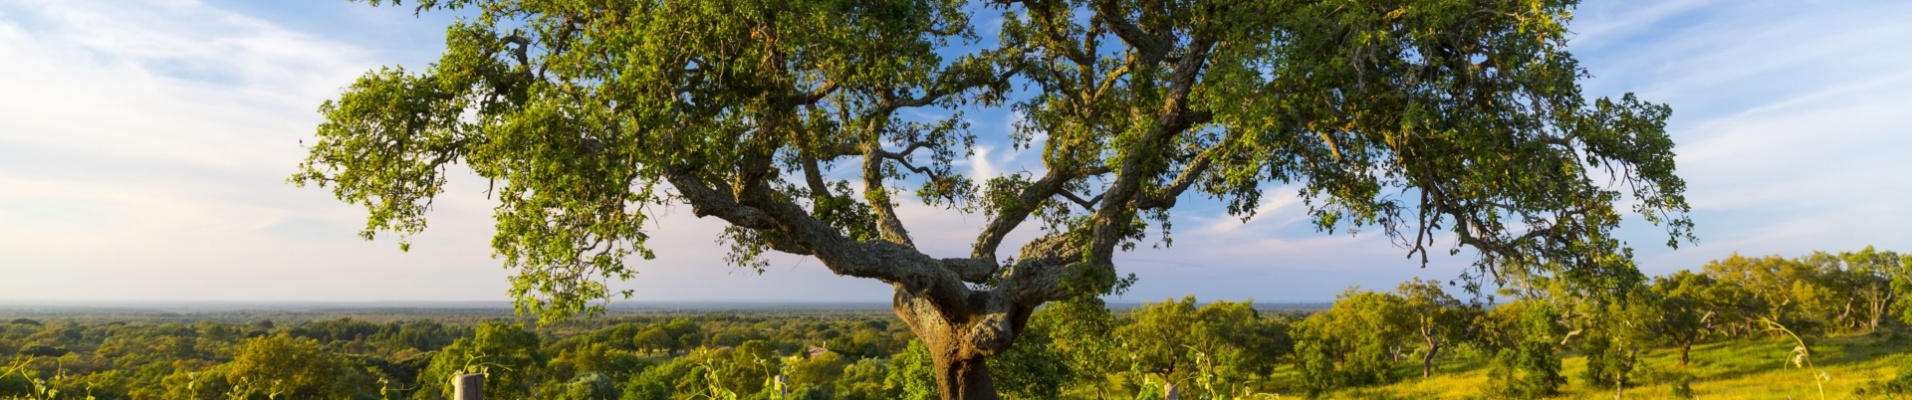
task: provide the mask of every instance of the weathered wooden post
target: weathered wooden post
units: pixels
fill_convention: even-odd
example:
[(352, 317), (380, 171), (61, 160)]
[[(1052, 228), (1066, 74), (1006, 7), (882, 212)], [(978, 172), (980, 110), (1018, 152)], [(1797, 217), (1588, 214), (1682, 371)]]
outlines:
[(483, 400), (483, 392), (484, 374), (461, 374), (453, 377), (453, 381), (454, 393), (453, 400)]

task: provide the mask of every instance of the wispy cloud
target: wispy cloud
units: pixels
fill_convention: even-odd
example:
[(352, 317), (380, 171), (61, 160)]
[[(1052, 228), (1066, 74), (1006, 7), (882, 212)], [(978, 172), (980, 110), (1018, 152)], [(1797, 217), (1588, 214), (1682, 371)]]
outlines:
[[(1900, 249), (1912, 247), (1912, 235), (1890, 227), (1903, 225), (1908, 210), (1897, 200), (1912, 196), (1912, 181), (1899, 176), (1912, 169), (1912, 127), (1912, 98), (1902, 95), (1912, 89), (1912, 41), (1912, 26), (1901, 22), (1912, 13), (1912, 3), (1889, 1), (1816, 2), (1796, 1), (1662, 3), (1659, 22), (1638, 25), (1639, 16), (1622, 12), (1588, 14), (1577, 22), (1614, 29), (1579, 54), (1597, 77), (1588, 87), (1596, 94), (1639, 93), (1645, 100), (1667, 102), (1676, 110), (1670, 129), (1676, 141), (1681, 176), (1687, 179), (1701, 243), (1672, 253), (1648, 242), (1641, 243), (1643, 267), (1656, 273), (1697, 266), (1732, 252), (1797, 254), (1812, 250), (1844, 250), (1871, 244)], [(1600, 10), (1635, 6), (1631, 3), (1609, 3)], [(1628, 229), (1636, 233), (1653, 229), (1636, 225)]]
[[(352, 209), (328, 200), (319, 190), (295, 191), (281, 182), (302, 154), (297, 140), (310, 134), (317, 104), (377, 62), (352, 46), (282, 29), (268, 22), (185, 1), (11, 1), (0, 3), (0, 74), (0, 156), (0, 267), (11, 277), (0, 284), (5, 297), (231, 299), (474, 298), (457, 290), (415, 290), (420, 278), (485, 259), (486, 222), (443, 224), (477, 234), (421, 236), (421, 243), (439, 244), (455, 235), (458, 252), (425, 249), (407, 259), (386, 243), (364, 243), (350, 237), (360, 223)], [(501, 293), (502, 275), (477, 271), (490, 279), (470, 283)], [(463, 209), (447, 204), (446, 211), (484, 215), (487, 208)]]
[(1620, 1), (1588, 2), (1574, 11), (1574, 20), (1571, 25), (1572, 38), (1576, 46), (1598, 46), (1614, 41), (1651, 34), (1653, 30), (1663, 27), (1667, 20), (1678, 17), (1714, 2), (1716, 0), (1668, 0), (1647, 3)]

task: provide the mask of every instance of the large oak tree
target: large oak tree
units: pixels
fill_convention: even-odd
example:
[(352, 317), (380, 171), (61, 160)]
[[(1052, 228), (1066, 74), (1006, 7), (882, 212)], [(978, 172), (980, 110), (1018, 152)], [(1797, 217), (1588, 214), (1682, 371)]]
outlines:
[[(615, 296), (606, 281), (633, 277), (632, 258), (650, 258), (651, 221), (663, 209), (686, 204), (695, 216), (723, 220), (732, 263), (760, 268), (768, 251), (814, 257), (836, 274), (880, 280), (895, 286), (894, 310), (930, 348), (943, 398), (994, 398), (984, 359), (1011, 347), (1033, 309), (1048, 301), (1108, 293), (1126, 285), (1113, 257), (1165, 222), (1176, 204), (1207, 197), (1249, 217), (1268, 188), (1294, 185), (1322, 230), (1378, 229), (1425, 263), (1430, 251), (1476, 249), (1479, 278), (1544, 272), (1592, 283), (1638, 278), (1625, 244), (1611, 235), (1627, 208), (1668, 229), (1670, 244), (1691, 234), (1682, 180), (1674, 174), (1673, 144), (1662, 128), (1670, 108), (1631, 98), (1587, 100), (1578, 83), (1587, 75), (1566, 48), (1572, 0), (1097, 0), (970, 3), (956, 0), (419, 0), (417, 11), (454, 10), (468, 17), (448, 28), (446, 53), (430, 68), (373, 70), (323, 106), (317, 140), (292, 182), (329, 187), (338, 198), (370, 211), (364, 235), (418, 233), (452, 166), (463, 165), (493, 185), (496, 255), (517, 272), (511, 289), (521, 310), (555, 318), (598, 309), (596, 300)], [(1005, 139), (1042, 160), (1040, 171), (1000, 176), (967, 176), (952, 167), (978, 140), (960, 112), (1005, 107), (1025, 117)], [(904, 200), (986, 217), (968, 254), (925, 254), (894, 209)], [(1039, 238), (1002, 251), (1009, 233), (1026, 224), (1040, 229)]]

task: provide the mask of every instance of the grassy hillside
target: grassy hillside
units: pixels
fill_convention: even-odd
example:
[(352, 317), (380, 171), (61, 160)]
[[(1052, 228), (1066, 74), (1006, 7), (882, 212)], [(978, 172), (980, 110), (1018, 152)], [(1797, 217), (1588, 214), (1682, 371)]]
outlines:
[[(1904, 364), (1912, 359), (1912, 337), (1895, 334), (1890, 336), (1857, 336), (1823, 339), (1813, 342), (1815, 371), (1796, 367), (1788, 363), (1794, 344), (1788, 339), (1766, 339), (1707, 344), (1693, 347), (1690, 366), (1677, 366), (1677, 353), (1671, 349), (1656, 350), (1642, 356), (1642, 363), (1635, 371), (1635, 386), (1629, 386), (1622, 395), (1627, 399), (1674, 399), (1672, 385), (1681, 376), (1690, 376), (1691, 388), (1698, 399), (1820, 399), (1820, 387), (1814, 383), (1821, 370), (1828, 379), (1823, 382), (1824, 399), (1888, 398), (1874, 393), (1874, 383), (1895, 378)], [(1482, 398), (1486, 380), (1485, 361), (1454, 361), (1440, 365), (1434, 377), (1420, 380), (1418, 367), (1413, 370), (1410, 378), (1394, 385), (1345, 391), (1326, 396), (1335, 399), (1465, 399)], [(1562, 389), (1562, 399), (1610, 399), (1616, 396), (1614, 390), (1589, 384), (1580, 376), (1586, 365), (1584, 357), (1570, 356), (1563, 361), (1563, 373), (1571, 379)], [(1292, 368), (1277, 371), (1277, 380), (1294, 378)]]

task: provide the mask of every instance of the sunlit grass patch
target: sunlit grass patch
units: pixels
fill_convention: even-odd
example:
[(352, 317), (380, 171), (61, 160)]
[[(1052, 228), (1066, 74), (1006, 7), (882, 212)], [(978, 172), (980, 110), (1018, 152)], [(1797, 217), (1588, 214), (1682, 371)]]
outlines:
[[(1691, 350), (1689, 366), (1677, 366), (1678, 354), (1675, 349), (1644, 350), (1632, 375), (1633, 384), (1620, 393), (1624, 399), (1676, 399), (1672, 385), (1682, 377), (1687, 377), (1697, 399), (1819, 399), (1820, 387), (1813, 380), (1822, 373), (1829, 379), (1824, 382), (1824, 399), (1887, 398), (1874, 392), (1874, 383), (1898, 376), (1900, 366), (1912, 358), (1912, 338), (1893, 336), (1851, 336), (1811, 340), (1814, 371), (1788, 363), (1794, 345), (1790, 339), (1764, 338), (1698, 345)], [(1324, 395), (1326, 399), (1486, 399), (1486, 363), (1471, 359), (1443, 362), (1430, 379), (1420, 379), (1418, 368), (1399, 383), (1377, 387), (1350, 389)], [(1586, 358), (1571, 354), (1563, 359), (1563, 373), (1570, 381), (1562, 387), (1560, 399), (1612, 399), (1617, 394), (1611, 389), (1589, 384), (1581, 375), (1586, 367)], [(1291, 366), (1278, 369), (1271, 381), (1278, 382), (1295, 378)], [(1299, 396), (1299, 392), (1284, 392), (1289, 396)]]

